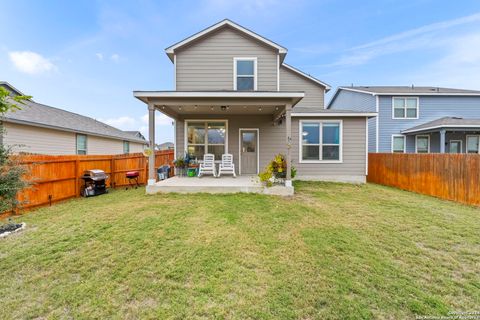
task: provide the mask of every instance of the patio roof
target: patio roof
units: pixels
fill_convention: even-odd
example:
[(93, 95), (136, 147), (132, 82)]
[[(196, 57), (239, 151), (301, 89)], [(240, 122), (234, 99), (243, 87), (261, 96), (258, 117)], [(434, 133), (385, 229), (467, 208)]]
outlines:
[(407, 129), (402, 131), (403, 134), (416, 133), (430, 131), (438, 131), (442, 129), (449, 129), (463, 130), (467, 131), (470, 129), (474, 129), (478, 130), (480, 127), (480, 119), (465, 119), (457, 117), (444, 117)]

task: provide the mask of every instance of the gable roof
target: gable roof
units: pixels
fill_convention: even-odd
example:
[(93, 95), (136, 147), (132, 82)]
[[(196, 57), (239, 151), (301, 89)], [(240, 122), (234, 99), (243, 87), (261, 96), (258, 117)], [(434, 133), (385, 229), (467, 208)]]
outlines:
[(22, 108), (13, 112), (9, 112), (4, 116), (3, 121), (8, 122), (60, 130), (110, 138), (119, 140), (123, 140), (140, 143), (146, 143), (143, 139), (136, 137), (132, 134), (118, 129), (89, 117), (34, 102), (30, 100), (18, 105)]
[(410, 128), (402, 131), (402, 133), (414, 133), (424, 131), (434, 130), (444, 128), (480, 128), (480, 119), (466, 119), (458, 117), (443, 117), (438, 119), (416, 126)]
[(282, 63), (282, 66), (289, 70), (298, 74), (316, 83), (321, 85), (321, 86), (325, 87), (325, 91), (328, 92), (331, 88), (331, 86), (324, 82), (292, 66), (285, 63)]
[(18, 96), (22, 96), (24, 95), (21, 91), (17, 89), (13, 86), (7, 82), (5, 81), (0, 81), (0, 86), (3, 87), (14, 94)]
[(246, 35), (259, 41), (279, 51), (282, 62), (288, 50), (284, 47), (246, 28), (228, 19), (225, 19), (217, 23), (176, 43), (165, 49), (167, 55), (173, 63), (174, 59), (174, 54), (176, 50), (194, 41), (226, 26), (230, 27), (241, 32)]

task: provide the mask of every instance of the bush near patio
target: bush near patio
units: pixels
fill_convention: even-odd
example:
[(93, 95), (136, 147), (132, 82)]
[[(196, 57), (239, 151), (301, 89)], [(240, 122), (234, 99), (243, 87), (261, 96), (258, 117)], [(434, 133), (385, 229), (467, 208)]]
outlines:
[(480, 218), (480, 209), (381, 186), (304, 182), (296, 182), (296, 196), (287, 198), (250, 194), (219, 195), (193, 194), (187, 196), (178, 194), (146, 196), (143, 190), (115, 190), (101, 197), (75, 200), (33, 212), (22, 217), (29, 227), (26, 231), (0, 241), (0, 294), (2, 298), (1, 319), (35, 318), (165, 319), (208, 318), (251, 319), (411, 319), (418, 315), (446, 315), (451, 311), (477, 310), (480, 302)]

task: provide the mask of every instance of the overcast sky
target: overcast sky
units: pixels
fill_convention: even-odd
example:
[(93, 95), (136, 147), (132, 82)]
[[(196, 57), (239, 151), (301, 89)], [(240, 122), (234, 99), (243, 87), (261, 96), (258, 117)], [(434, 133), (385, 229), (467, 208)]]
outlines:
[[(396, 1), (392, 0), (374, 1), (301, 1), (254, 0), (146, 1), (42, 1), (2, 0), (0, 6), (0, 80), (7, 81), (39, 102), (90, 116), (125, 130), (147, 131), (146, 105), (133, 98), (132, 90), (173, 90), (173, 65), (164, 53), (164, 48), (227, 17), (289, 49), (286, 62), (328, 83), (334, 88), (340, 85), (425, 85), (455, 87), (480, 90), (480, 1), (442, 1), (436, 0)], [(158, 115), (157, 142), (173, 141), (173, 129), (170, 119)]]

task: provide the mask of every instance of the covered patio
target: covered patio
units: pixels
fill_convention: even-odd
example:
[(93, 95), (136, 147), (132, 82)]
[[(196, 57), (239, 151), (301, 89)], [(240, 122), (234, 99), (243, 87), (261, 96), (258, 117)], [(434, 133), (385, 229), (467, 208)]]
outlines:
[[(214, 153), (217, 164), (223, 153), (232, 153), (238, 178), (222, 177), (218, 179), (210, 177), (195, 178), (177, 177), (158, 182), (156, 180), (156, 171), (152, 155), (149, 160), (149, 176), (147, 193), (166, 192), (210, 192), (219, 193), (244, 192), (269, 193), (274, 190), (278, 191), (280, 186), (266, 190), (256, 176), (276, 153), (284, 153), (287, 165), (285, 182), (281, 187), (285, 189), (277, 194), (288, 195), (293, 194), (290, 169), (291, 165), (292, 127), (291, 113), (293, 108), (304, 96), (304, 92), (256, 91), (208, 91), (192, 92), (170, 91), (135, 91), (134, 96), (148, 105), (149, 117), (149, 144), (152, 151), (155, 145), (155, 110), (173, 118), (175, 125), (175, 159), (187, 155), (201, 162), (205, 153)], [(251, 133), (255, 140), (251, 146), (245, 147), (243, 140), (247, 133)], [(251, 148), (256, 153), (247, 159), (245, 149)], [(216, 134), (222, 136), (216, 141), (210, 141), (212, 129), (212, 137)], [(200, 140), (198, 134), (204, 135)], [(250, 167), (245, 167), (248, 161)]]
[(402, 134), (407, 137), (407, 151), (414, 151), (418, 153), (480, 153), (480, 119), (467, 119), (456, 117), (445, 117), (422, 124), (402, 131)]

